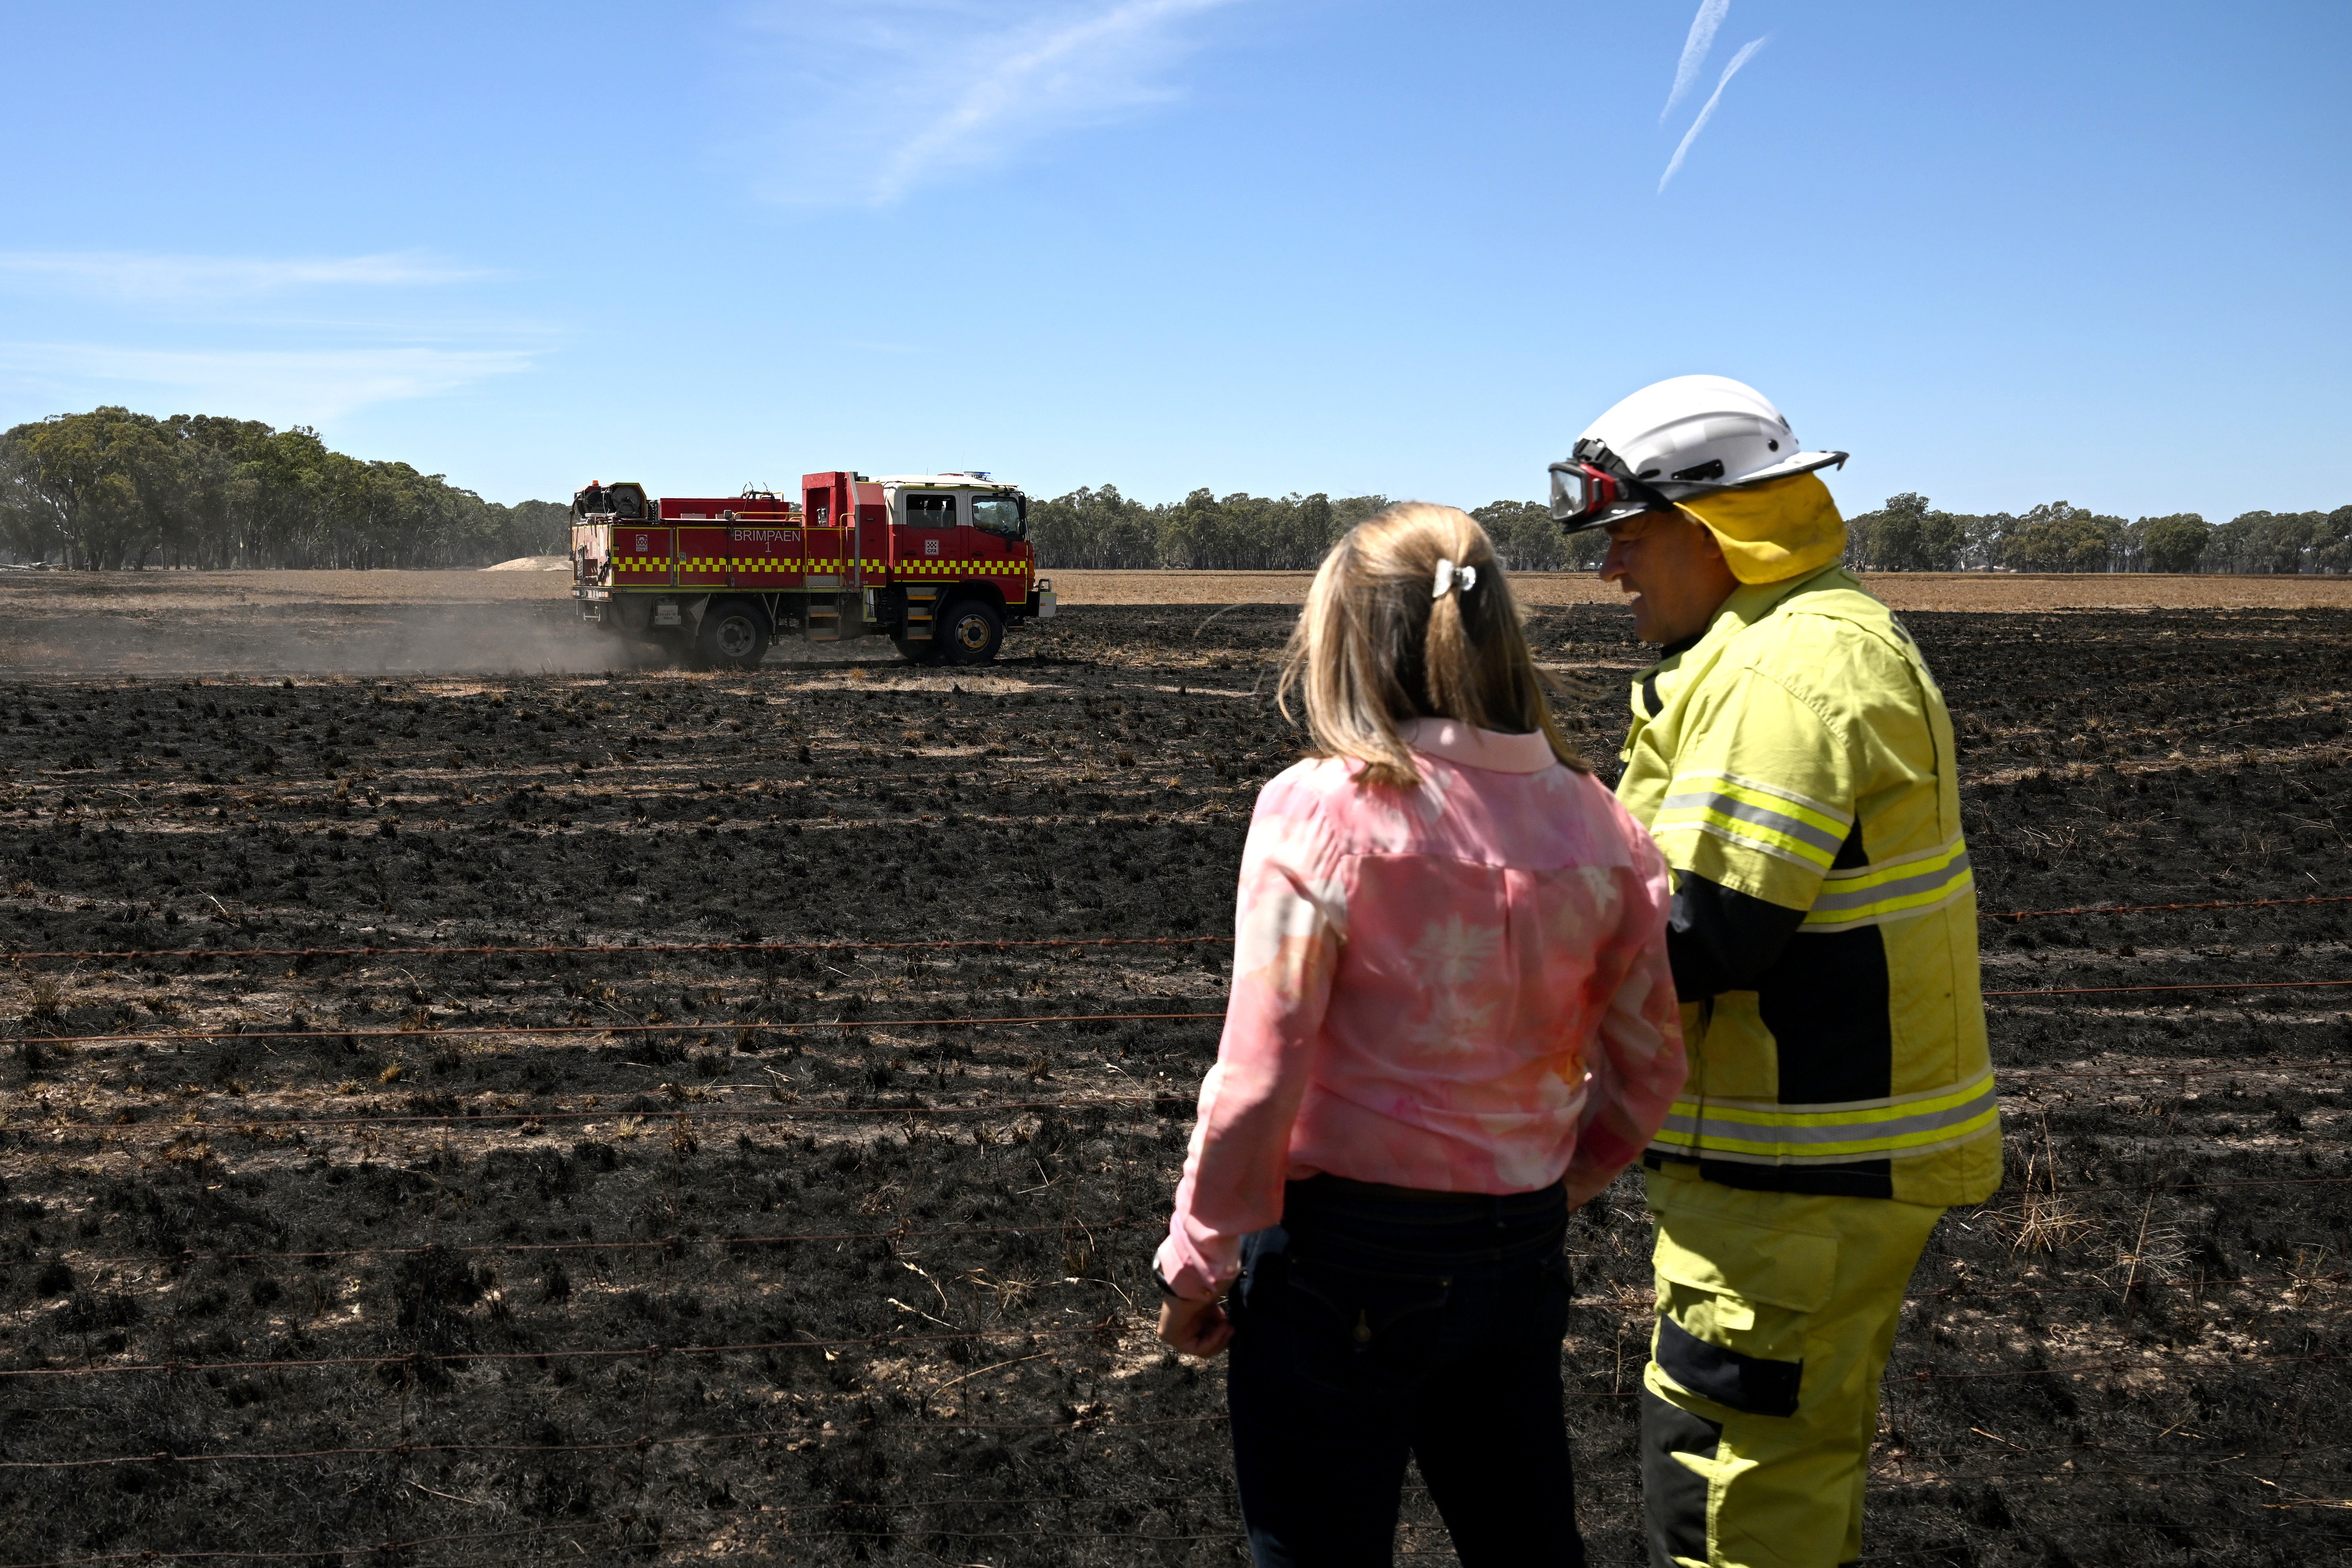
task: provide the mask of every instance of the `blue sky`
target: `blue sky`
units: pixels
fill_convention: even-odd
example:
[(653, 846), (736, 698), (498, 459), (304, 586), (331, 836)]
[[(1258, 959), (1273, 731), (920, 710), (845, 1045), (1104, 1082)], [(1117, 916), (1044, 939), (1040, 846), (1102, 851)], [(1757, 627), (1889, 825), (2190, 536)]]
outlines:
[[(312, 424), (342, 450), (409, 461), (501, 500), (562, 496), (592, 477), (704, 494), (823, 468), (990, 468), (1041, 494), (1106, 481), (1153, 500), (1196, 488), (1417, 496), (1467, 504), (1541, 494), (1544, 466), (1616, 397), (1660, 376), (1706, 370), (1750, 380), (1782, 405), (1804, 441), (1856, 454), (1834, 486), (1852, 510), (1906, 489), (1970, 511), (2062, 499), (2129, 515), (2351, 503), (2352, 6), (2325, 5), (1507, 3), (1289, 0), (811, 0), (776, 4), (119, 5), (14, 8), (5, 220), (0, 230), (0, 425), (104, 403)], [(1711, 97), (1715, 108), (1663, 189), (1660, 179)]]

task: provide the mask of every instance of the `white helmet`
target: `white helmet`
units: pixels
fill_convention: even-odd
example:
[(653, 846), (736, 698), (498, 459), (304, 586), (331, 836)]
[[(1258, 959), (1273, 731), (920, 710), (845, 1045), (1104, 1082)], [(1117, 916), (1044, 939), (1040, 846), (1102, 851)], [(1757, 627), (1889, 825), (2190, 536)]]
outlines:
[(1744, 384), (1719, 375), (1685, 375), (1653, 384), (1623, 399), (1593, 422), (1577, 442), (1570, 459), (1552, 465), (1551, 513), (1570, 533), (1598, 527), (1703, 492), (1748, 486), (1844, 463), (1848, 453), (1801, 451), (1786, 418), (1768, 398)]

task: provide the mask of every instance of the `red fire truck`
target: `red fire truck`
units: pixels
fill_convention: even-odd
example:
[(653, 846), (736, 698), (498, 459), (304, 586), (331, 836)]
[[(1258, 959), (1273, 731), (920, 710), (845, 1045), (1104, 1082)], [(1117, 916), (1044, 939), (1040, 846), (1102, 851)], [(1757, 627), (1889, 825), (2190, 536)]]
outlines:
[(573, 594), (584, 620), (614, 634), (654, 645), (677, 662), (749, 668), (758, 666), (774, 637), (792, 632), (813, 643), (886, 635), (910, 661), (979, 664), (994, 658), (1007, 621), (1055, 614), (1051, 582), (1037, 577), (1026, 531), (1026, 497), (983, 472), (880, 477), (837, 471), (804, 475), (798, 500), (752, 488), (728, 498), (649, 498), (641, 484), (593, 482), (577, 492), (570, 513)]

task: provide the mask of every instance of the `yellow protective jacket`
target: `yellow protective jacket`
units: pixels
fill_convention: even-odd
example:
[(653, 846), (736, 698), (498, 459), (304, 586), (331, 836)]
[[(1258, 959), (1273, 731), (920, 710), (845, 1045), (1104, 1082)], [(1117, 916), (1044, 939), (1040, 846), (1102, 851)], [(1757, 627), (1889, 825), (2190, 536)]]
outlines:
[(1648, 1162), (1696, 1161), (1703, 1177), (1743, 1188), (1887, 1198), (1936, 1206), (1984, 1200), (2000, 1184), (1999, 1127), (1979, 987), (1974, 889), (1961, 831), (1952, 728), (1943, 699), (1910, 635), (1841, 567), (1736, 590), (1697, 641), (1637, 677), (1618, 797), (1655, 837), (1675, 872), (1779, 908), (1793, 930), (1747, 987), (1685, 1002), (1688, 1084), (1648, 1152)]

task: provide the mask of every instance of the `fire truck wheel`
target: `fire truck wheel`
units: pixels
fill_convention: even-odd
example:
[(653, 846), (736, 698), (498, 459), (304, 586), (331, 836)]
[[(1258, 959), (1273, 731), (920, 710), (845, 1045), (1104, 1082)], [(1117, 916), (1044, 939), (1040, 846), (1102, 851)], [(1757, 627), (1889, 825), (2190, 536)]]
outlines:
[(726, 601), (710, 606), (703, 616), (698, 635), (699, 651), (706, 662), (722, 667), (751, 669), (759, 665), (768, 648), (771, 635), (765, 617), (755, 605), (741, 601)]
[(936, 636), (943, 662), (959, 665), (984, 664), (993, 659), (1002, 642), (1003, 625), (1001, 614), (983, 599), (963, 599), (953, 604), (938, 618)]
[(695, 648), (690, 636), (681, 627), (651, 628), (646, 635), (645, 643), (648, 658), (654, 665), (670, 667), (689, 667), (695, 662)]

